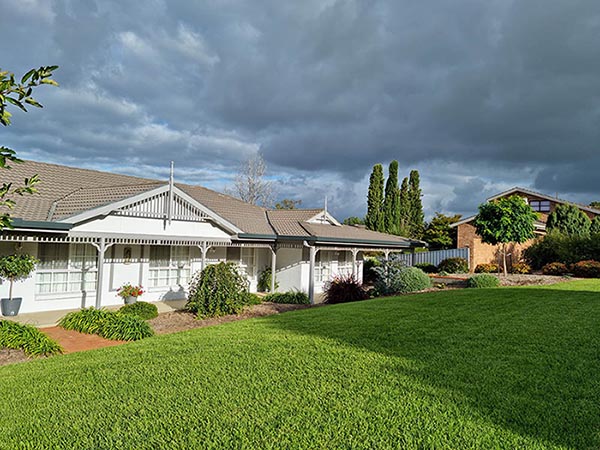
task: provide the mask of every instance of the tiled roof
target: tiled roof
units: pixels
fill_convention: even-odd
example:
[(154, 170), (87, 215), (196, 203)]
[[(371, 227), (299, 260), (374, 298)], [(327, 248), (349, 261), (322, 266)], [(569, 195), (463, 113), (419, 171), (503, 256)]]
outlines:
[(387, 242), (394, 243), (399, 245), (404, 244), (410, 244), (411, 240), (401, 237), (373, 231), (362, 228), (347, 225), (335, 226), (323, 224), (307, 223), (301, 224), (312, 236), (320, 238), (325, 241), (327, 238), (338, 239), (342, 239), (350, 241), (358, 241)]
[(309, 232), (301, 225), (301, 222), (305, 222), (323, 211), (319, 209), (295, 209), (293, 210), (271, 210), (267, 211), (267, 216), (272, 227), (278, 235), (295, 236), (310, 236)]

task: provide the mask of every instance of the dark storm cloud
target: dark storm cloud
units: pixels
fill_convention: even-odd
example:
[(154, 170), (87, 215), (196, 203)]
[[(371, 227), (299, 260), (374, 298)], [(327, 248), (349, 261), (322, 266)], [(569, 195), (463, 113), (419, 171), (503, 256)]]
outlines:
[(567, 2), (491, 0), (367, 1), (306, 0), (301, 2), (261, 1), (194, 2), (153, 0), (143, 3), (124, 1), (0, 0), (0, 32), (6, 45), (0, 49), (1, 66), (19, 73), (39, 64), (59, 64), (60, 89), (46, 89), (37, 96), (47, 108), (24, 115), (15, 112), (14, 125), (3, 131), (3, 144), (19, 149), (23, 156), (57, 162), (165, 177), (169, 159), (175, 159), (180, 179), (221, 189), (230, 183), (239, 162), (257, 151), (263, 152), (281, 197), (302, 198), (306, 207), (322, 205), (325, 195), (339, 217), (364, 214), (366, 185), (372, 164), (398, 158), (403, 176), (413, 167), (421, 170), (426, 211), (471, 213), (486, 196), (515, 185), (523, 185), (583, 202), (596, 199), (600, 108), (600, 4), (592, 0), (574, 0)]

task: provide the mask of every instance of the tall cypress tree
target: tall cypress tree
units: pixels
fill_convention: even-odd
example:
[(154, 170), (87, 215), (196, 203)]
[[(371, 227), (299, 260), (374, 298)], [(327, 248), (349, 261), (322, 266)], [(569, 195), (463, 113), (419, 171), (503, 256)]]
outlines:
[(424, 216), (422, 202), (421, 198), (422, 194), (420, 187), (420, 178), (418, 170), (411, 170), (409, 178), (409, 187), (408, 192), (410, 212), (409, 217), (409, 225), (410, 237), (418, 239), (422, 237), (424, 230)]
[(385, 232), (392, 234), (399, 234), (400, 220), (400, 190), (398, 186), (398, 162), (395, 160), (390, 163), (388, 171), (388, 177), (385, 188), (384, 207)]
[(399, 228), (399, 235), (404, 236), (409, 236), (410, 232), (409, 228), (410, 218), (410, 210), (409, 187), (409, 182), (408, 177), (404, 177), (400, 190), (399, 211), (400, 209), (399, 216), (400, 221)]
[(375, 164), (370, 177), (370, 182), (368, 191), (367, 206), (367, 213), (365, 219), (365, 224), (368, 229), (376, 231), (384, 231), (385, 226), (384, 221), (383, 203), (384, 187), (384, 181), (383, 166), (380, 164)]

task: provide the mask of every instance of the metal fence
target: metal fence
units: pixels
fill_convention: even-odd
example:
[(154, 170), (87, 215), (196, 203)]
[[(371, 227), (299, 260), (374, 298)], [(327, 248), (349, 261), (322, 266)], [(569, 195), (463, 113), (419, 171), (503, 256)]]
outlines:
[(470, 262), (469, 253), (469, 248), (459, 248), (457, 249), (453, 249), (419, 252), (412, 254), (400, 254), (394, 255), (394, 257), (404, 262), (408, 266), (410, 266), (422, 263), (430, 263), (438, 266), (443, 259), (459, 257), (463, 258)]

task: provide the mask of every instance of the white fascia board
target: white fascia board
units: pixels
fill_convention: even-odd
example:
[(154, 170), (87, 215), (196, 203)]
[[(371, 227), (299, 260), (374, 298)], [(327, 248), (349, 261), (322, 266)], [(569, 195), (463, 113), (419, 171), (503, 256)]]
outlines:
[(454, 228), (458, 226), (469, 222), (473, 220), (476, 216), (477, 215), (473, 215), (454, 223), (449, 225), (449, 228)]
[(309, 223), (314, 222), (316, 222), (320, 217), (325, 217), (325, 219), (331, 223), (336, 226), (341, 226), (341, 223), (340, 223), (328, 212), (324, 210), (307, 220), (305, 221)]

